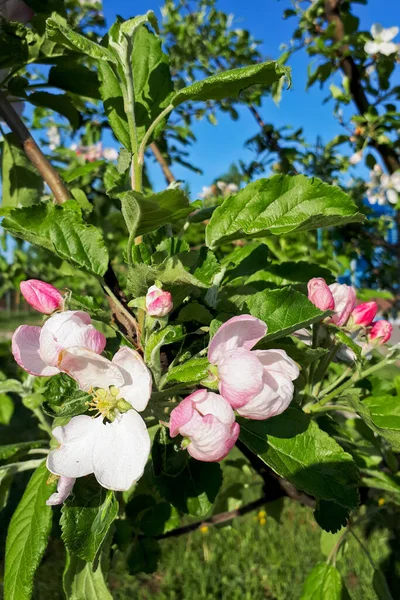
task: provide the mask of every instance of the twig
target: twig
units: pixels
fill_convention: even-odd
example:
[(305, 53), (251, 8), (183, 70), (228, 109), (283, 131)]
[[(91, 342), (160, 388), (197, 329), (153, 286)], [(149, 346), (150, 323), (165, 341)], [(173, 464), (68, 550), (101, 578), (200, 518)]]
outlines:
[(155, 142), (152, 142), (149, 146), (155, 158), (160, 165), (166, 180), (169, 184), (174, 182), (176, 179), (173, 174), (165, 158)]
[(29, 159), (39, 172), (43, 179), (49, 187), (54, 195), (54, 203), (61, 204), (72, 198), (70, 193), (60, 176), (44, 155), (23, 122), (10, 103), (3, 92), (0, 91), (0, 114), (14, 134), (19, 138), (22, 148)]

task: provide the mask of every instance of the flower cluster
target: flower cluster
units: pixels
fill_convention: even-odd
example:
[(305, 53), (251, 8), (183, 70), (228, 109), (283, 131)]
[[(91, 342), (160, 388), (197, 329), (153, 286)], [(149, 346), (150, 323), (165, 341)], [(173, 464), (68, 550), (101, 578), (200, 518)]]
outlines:
[(400, 170), (390, 175), (382, 173), (380, 166), (376, 164), (373, 170), (370, 171), (370, 179), (367, 185), (367, 189), (366, 193), (369, 203), (372, 204), (384, 205), (386, 201), (394, 205), (396, 205), (399, 199), (400, 187)]
[(236, 184), (232, 183), (227, 183), (223, 181), (217, 181), (217, 183), (210, 186), (203, 186), (202, 191), (199, 195), (199, 197), (205, 199), (221, 195), (224, 197), (237, 193), (239, 188)]
[(102, 142), (97, 142), (99, 143), (88, 146), (73, 144), (70, 147), (71, 150), (76, 152), (76, 156), (80, 156), (87, 162), (94, 162), (103, 159), (113, 161), (118, 159), (118, 151), (114, 148), (103, 148)]
[[(150, 399), (152, 388), (151, 374), (138, 352), (126, 346), (121, 347), (111, 360), (102, 355), (106, 342), (105, 336), (92, 325), (90, 316), (82, 311), (65, 310), (64, 297), (56, 288), (37, 279), (21, 282), (21, 291), (28, 303), (37, 310), (49, 316), (42, 327), (22, 325), (14, 333), (12, 340), (12, 352), (17, 363), (28, 372), (36, 376), (52, 376), (63, 372), (74, 379), (80, 389), (88, 394), (87, 410), (95, 412), (93, 417), (86, 414), (75, 416), (65, 425), (56, 427), (52, 433), (60, 446), (49, 453), (46, 463), (49, 471), (59, 477), (58, 490), (47, 502), (52, 505), (62, 503), (71, 492), (76, 478), (92, 474), (103, 487), (113, 490), (127, 490), (142, 476), (150, 451), (150, 438), (144, 421), (139, 413), (145, 410)], [(186, 448), (190, 455), (201, 461), (218, 461), (226, 456), (237, 440), (240, 429), (235, 417), (235, 410), (241, 416), (257, 420), (269, 418), (284, 411), (291, 402), (294, 392), (293, 382), (299, 375), (298, 367), (283, 350), (254, 350), (255, 345), (265, 336), (267, 328), (264, 322), (250, 315), (241, 315), (231, 319), (221, 326), (211, 341), (208, 352), (210, 373), (218, 384), (219, 394), (205, 389), (199, 389), (187, 397), (170, 413), (170, 436), (183, 435), (182, 448)], [(151, 316), (164, 317), (173, 307), (170, 293), (152, 285), (146, 296), (147, 313)]]
[[(326, 320), (340, 327), (346, 327), (354, 342), (361, 346), (364, 355), (368, 354), (370, 350), (389, 341), (393, 327), (387, 320), (379, 320), (374, 322), (378, 309), (377, 303), (373, 301), (357, 304), (355, 289), (345, 284), (334, 283), (328, 286), (323, 278), (312, 278), (308, 284), (308, 299), (321, 310), (333, 310), (333, 315)], [(347, 357), (353, 359), (355, 355), (351, 352), (347, 352)]]
[(372, 25), (371, 32), (372, 40), (365, 42), (364, 49), (367, 54), (374, 55), (382, 54), (386, 56), (389, 56), (398, 52), (400, 47), (392, 41), (397, 35), (399, 31), (399, 27), (384, 28), (378, 23)]
[(172, 438), (180, 433), (184, 438), (182, 446), (195, 458), (205, 461), (217, 461), (226, 456), (237, 440), (240, 429), (235, 420), (234, 409), (239, 415), (252, 419), (260, 420), (267, 419), (281, 413), (289, 406), (294, 394), (293, 382), (299, 375), (298, 365), (282, 350), (253, 350), (254, 346), (266, 335), (267, 327), (264, 322), (250, 315), (241, 315), (230, 319), (220, 327), (211, 341), (208, 352), (211, 373), (215, 375), (218, 383), (219, 394), (205, 390), (198, 390), (185, 399), (171, 412), (170, 431)]

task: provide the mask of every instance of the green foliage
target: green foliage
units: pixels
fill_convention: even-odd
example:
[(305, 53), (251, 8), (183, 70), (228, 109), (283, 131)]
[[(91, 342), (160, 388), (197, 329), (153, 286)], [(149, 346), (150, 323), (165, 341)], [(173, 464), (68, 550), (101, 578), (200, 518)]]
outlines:
[(400, 409), (397, 397), (385, 395), (386, 396), (372, 396), (361, 402), (354, 397), (349, 397), (348, 400), (349, 403), (368, 426), (376, 433), (382, 436), (390, 444), (394, 451), (400, 451)]
[(350, 597), (344, 585), (339, 572), (334, 566), (327, 563), (318, 563), (311, 572), (306, 581), (304, 587), (300, 600), (349, 600)]
[(2, 166), (1, 170), (2, 188), (2, 207), (14, 207), (29, 206), (38, 202), (43, 191), (43, 182), (36, 170), (21, 148), (17, 138), (12, 132), (4, 136), (2, 155)]
[(277, 175), (268, 179), (261, 179), (250, 184), (235, 195), (229, 197), (214, 212), (206, 230), (206, 243), (211, 248), (225, 241), (247, 236), (261, 236), (271, 234), (277, 235), (294, 231), (303, 231), (363, 220), (349, 196), (335, 186), (330, 186), (315, 178), (309, 179), (301, 175), (293, 177), (285, 175)]
[(48, 472), (43, 462), (33, 474), (26, 488), (23, 496), (11, 520), (8, 531), (6, 547), (6, 559), (4, 579), (4, 592), (6, 600), (29, 600), (32, 592), (34, 575), (46, 548), (51, 528), (52, 516), (52, 508), (46, 505), (46, 501), (54, 490), (56, 486), (47, 484)]
[(26, 208), (15, 209), (9, 213), (3, 222), (3, 227), (13, 235), (52, 251), (58, 256), (80, 267), (101, 276), (106, 271), (108, 263), (108, 253), (99, 230), (93, 226), (84, 223), (79, 211), (46, 203)]
[(67, 559), (63, 582), (64, 589), (66, 596), (69, 600), (87, 600), (91, 598), (98, 600), (112, 600), (112, 595), (108, 590), (101, 566), (101, 560), (95, 564), (84, 561), (75, 555), (67, 554)]
[(60, 374), (49, 379), (42, 393), (44, 399), (43, 408), (47, 414), (53, 417), (72, 417), (86, 412), (88, 403), (91, 399), (90, 395), (80, 390), (75, 382), (71, 378), (64, 374)]

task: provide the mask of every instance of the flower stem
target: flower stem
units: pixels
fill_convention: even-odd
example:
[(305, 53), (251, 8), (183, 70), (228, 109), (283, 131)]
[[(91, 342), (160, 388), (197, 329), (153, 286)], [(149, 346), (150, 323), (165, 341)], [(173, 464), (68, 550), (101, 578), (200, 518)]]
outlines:
[(123, 62), (123, 69), (127, 86), (127, 90), (125, 100), (126, 105), (125, 108), (127, 116), (129, 132), (131, 143), (132, 154), (131, 181), (133, 190), (140, 191), (142, 190), (142, 172), (138, 165), (138, 146), (139, 146), (135, 114), (135, 101), (134, 80), (132, 68), (132, 53), (133, 49), (132, 40), (130, 37), (126, 37), (126, 50), (125, 59)]
[(351, 367), (347, 367), (344, 372), (328, 386), (323, 389), (319, 396), (320, 399), (333, 390), (345, 379), (351, 375), (352, 371)]

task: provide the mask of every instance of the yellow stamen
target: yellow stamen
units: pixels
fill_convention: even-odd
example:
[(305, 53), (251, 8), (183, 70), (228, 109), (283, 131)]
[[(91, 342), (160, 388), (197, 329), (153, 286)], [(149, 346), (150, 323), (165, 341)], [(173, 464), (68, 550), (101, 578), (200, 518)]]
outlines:
[(108, 390), (100, 388), (94, 391), (91, 390), (92, 400), (87, 403), (90, 411), (97, 411), (95, 417), (101, 415), (111, 421), (114, 421), (114, 412), (117, 407), (119, 400), (119, 390), (115, 386), (111, 386)]

